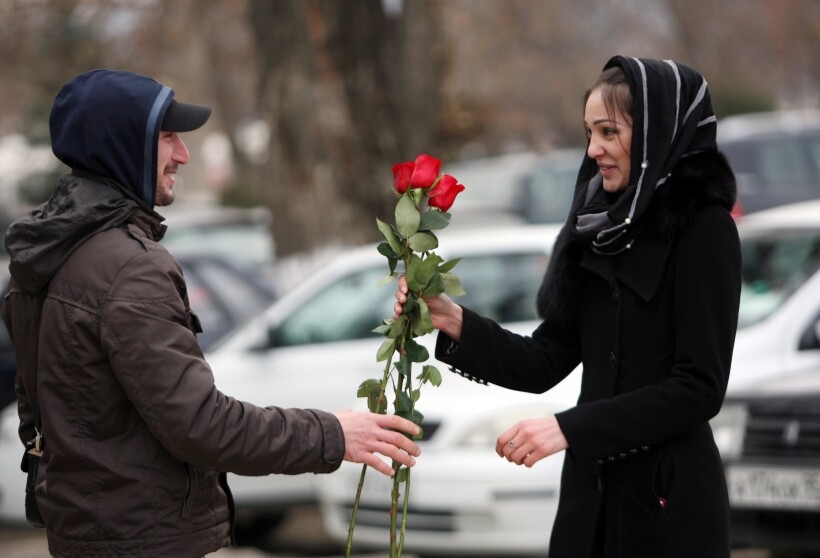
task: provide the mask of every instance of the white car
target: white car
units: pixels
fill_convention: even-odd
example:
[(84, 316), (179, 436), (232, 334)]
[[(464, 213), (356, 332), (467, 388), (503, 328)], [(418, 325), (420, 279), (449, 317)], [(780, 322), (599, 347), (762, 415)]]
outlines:
[(26, 475), (20, 469), (24, 448), (18, 436), (19, 421), (16, 404), (12, 404), (5, 407), (0, 414), (0, 523), (14, 525), (26, 525), (25, 512), (25, 491)]
[(777, 548), (779, 552), (820, 551), (820, 536), (817, 529), (820, 506), (819, 426), (820, 422), (820, 243), (820, 201), (810, 201), (758, 212), (742, 218), (740, 225), (743, 251), (743, 284), (740, 321), (727, 397), (721, 411), (711, 424), (726, 469), (732, 518), (732, 541), (734, 545)]
[[(372, 246), (347, 250), (235, 332), (206, 355), (213, 370), (217, 387), (228, 395), (263, 406), (314, 408), (332, 411), (364, 404), (355, 396), (359, 385), (364, 379), (380, 377), (383, 364), (376, 361), (376, 352), (384, 338), (371, 331), (392, 314), (395, 284), (378, 286), (388, 271), (387, 260)], [(548, 261), (548, 255), (558, 231), (557, 225), (488, 228), (438, 232), (442, 247), (435, 252), (446, 259), (463, 258), (455, 269), (468, 293), (461, 300), (485, 314), (522, 331), (530, 331), (535, 323), (534, 299)], [(230, 484), (236, 504), (240, 527), (265, 529), (293, 504), (317, 502), (317, 475), (246, 477), (231, 475)], [(509, 407), (516, 411), (526, 405), (538, 405), (543, 412), (550, 412), (544, 398), (523, 394), (504, 394), (448, 374), (442, 363), (438, 363), (446, 378), (440, 389), (425, 385), (418, 409), (433, 419), (438, 409), (449, 406), (439, 399), (451, 400), (453, 407), (464, 404), (464, 396), (480, 387), (481, 402), (473, 398), (477, 410)], [(0, 459), (15, 472), (0, 477), (0, 521), (24, 521), (21, 497), (25, 476), (17, 471), (22, 453), (16, 433), (17, 421), (13, 408), (4, 418), (0, 449)], [(433, 334), (422, 338), (432, 352)], [(569, 395), (565, 406), (572, 405), (577, 395)]]
[(820, 201), (810, 201), (769, 209), (742, 217), (739, 222), (742, 251), (742, 283), (739, 325), (736, 339), (729, 385), (729, 393), (774, 375), (790, 375), (820, 368), (820, 342), (818, 338), (820, 319)]
[[(470, 382), (451, 374), (445, 376), (441, 387), (424, 393), (418, 405), (424, 414), (425, 440), (420, 443), (422, 454), (411, 472), (405, 549), (412, 553), (453, 555), (542, 555), (547, 551), (551, 526), (556, 514), (564, 452), (541, 461), (531, 468), (515, 466), (495, 454), (496, 437), (521, 419), (541, 417), (567, 409), (575, 404), (580, 388), (580, 368), (546, 394), (527, 394)], [(390, 479), (368, 470), (365, 480), (354, 533), (354, 549), (386, 549), (388, 545)], [(345, 462), (338, 473), (320, 478), (320, 496), (325, 528), (339, 542), (346, 540), (361, 466)], [(536, 324), (528, 323), (509, 328), (524, 334), (530, 334)]]
[[(364, 401), (356, 398), (357, 387), (363, 380), (381, 377), (383, 364), (376, 361), (376, 353), (384, 338), (371, 331), (391, 315), (396, 283), (379, 286), (379, 280), (388, 274), (387, 260), (372, 246), (343, 252), (293, 291), (289, 292), (208, 355), (219, 389), (239, 399), (266, 406), (316, 408), (330, 411), (352, 407), (364, 407)], [(558, 229), (557, 225), (487, 228), (439, 232), (440, 248), (436, 252), (445, 259), (462, 258), (454, 270), (469, 293), (460, 300), (477, 310), (523, 332), (530, 332), (535, 324), (534, 300)], [(537, 407), (543, 415), (552, 409), (543, 397), (490, 389), (447, 374), (445, 364), (437, 363), (446, 376), (441, 388), (425, 386), (417, 408), (427, 416), (425, 427), (429, 437), (436, 422), (443, 424), (434, 439), (458, 434), (448, 432), (449, 419), (439, 418), (443, 411), (473, 405), (478, 422), (486, 421), (496, 411), (518, 416), (524, 407)], [(317, 475), (253, 477), (231, 475), (230, 483), (241, 522), (261, 518), (260, 529), (293, 504), (317, 502)], [(537, 470), (524, 473), (509, 472), (507, 499), (515, 492), (510, 482), (515, 478), (538, 478), (544, 475)], [(565, 408), (571, 406), (577, 398), (577, 390), (560, 403)], [(464, 443), (478, 444), (477, 456), (486, 452), (484, 440)], [(420, 339), (432, 353), (433, 334)], [(347, 468), (337, 476), (347, 475)], [(557, 471), (554, 477), (557, 492)], [(482, 477), (478, 469), (473, 474)]]

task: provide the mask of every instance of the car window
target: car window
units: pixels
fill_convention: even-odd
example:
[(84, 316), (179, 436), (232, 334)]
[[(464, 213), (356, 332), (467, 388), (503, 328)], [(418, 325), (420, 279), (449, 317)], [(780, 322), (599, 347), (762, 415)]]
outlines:
[(524, 253), (522, 254), (497, 254), (462, 259), (454, 270), (461, 280), (467, 294), (456, 301), (484, 316), (502, 323), (509, 323), (536, 319), (535, 302), (536, 295), (546, 268), (547, 258), (543, 253)]
[(735, 172), (740, 175), (749, 175), (754, 176), (758, 187), (766, 190), (777, 187), (780, 195), (787, 195), (789, 190), (796, 192), (808, 191), (813, 193), (818, 187), (817, 181), (820, 176), (820, 134), (801, 135), (758, 138), (728, 142), (721, 147), (729, 159)]
[(562, 167), (557, 165), (553, 168), (544, 168), (536, 169), (527, 179), (521, 192), (519, 202), (522, 211), (528, 223), (561, 223), (565, 221), (570, 208), (574, 192), (575, 182), (578, 173), (577, 165), (571, 166), (566, 164)]
[(815, 170), (815, 177), (820, 180), (820, 134), (818, 137), (814, 138), (807, 142), (807, 146), (810, 154), (812, 165)]
[(779, 182), (785, 185), (806, 183), (811, 179), (813, 172), (809, 165), (811, 161), (804, 158), (802, 148), (803, 142), (795, 138), (788, 141), (768, 141), (760, 142), (757, 158), (759, 173), (768, 185)]
[(745, 327), (763, 320), (778, 308), (820, 268), (820, 231), (792, 231), (760, 237), (744, 238), (741, 244), (742, 254), (742, 280), (739, 319), (739, 328)]
[(374, 267), (351, 273), (316, 293), (311, 299), (292, 314), (275, 329), (274, 346), (289, 346), (313, 343), (322, 343), (365, 338), (371, 335), (372, 330), (377, 327), (390, 309), (394, 289), (387, 285), (378, 286), (378, 282), (387, 272), (386, 264), (382, 267)]
[(267, 292), (260, 286), (254, 285), (252, 277), (246, 277), (241, 270), (235, 269), (217, 259), (207, 259), (203, 258), (196, 262), (195, 266), (200, 280), (209, 285), (213, 291), (217, 291), (225, 306), (231, 309), (232, 313), (241, 317), (250, 317), (258, 313), (259, 309), (268, 305), (274, 297), (273, 291)]
[(199, 319), (203, 330), (197, 337), (203, 350), (207, 350), (211, 345), (228, 331), (231, 323), (230, 313), (221, 305), (212, 292), (197, 273), (195, 269), (186, 264), (182, 264), (191, 309)]
[[(352, 340), (374, 336), (372, 330), (380, 324), (382, 319), (391, 315), (395, 289), (395, 284), (377, 286), (387, 269), (385, 265), (352, 272), (319, 292), (281, 323), (275, 330), (274, 346), (284, 346)], [(505, 323), (536, 319), (535, 298), (548, 260), (543, 253), (505, 254), (464, 257), (454, 269), (468, 294), (457, 301), (483, 315)]]

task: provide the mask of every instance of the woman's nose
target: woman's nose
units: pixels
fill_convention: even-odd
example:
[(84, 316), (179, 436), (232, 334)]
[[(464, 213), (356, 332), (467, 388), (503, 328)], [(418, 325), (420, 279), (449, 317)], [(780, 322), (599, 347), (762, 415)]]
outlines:
[(587, 154), (590, 158), (595, 159), (599, 157), (603, 154), (603, 150), (599, 144), (592, 138), (588, 142)]

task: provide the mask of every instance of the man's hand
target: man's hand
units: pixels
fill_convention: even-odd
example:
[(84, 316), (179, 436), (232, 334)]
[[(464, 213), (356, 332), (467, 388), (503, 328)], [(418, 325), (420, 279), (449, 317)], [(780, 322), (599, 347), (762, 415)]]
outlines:
[(396, 415), (385, 415), (367, 412), (345, 410), (334, 413), (340, 422), (344, 433), (345, 443), (345, 451), (344, 460), (356, 463), (363, 463), (391, 477), (394, 473), (390, 464), (385, 462), (376, 455), (378, 453), (409, 467), (415, 464), (414, 456), (420, 455), (420, 447), (401, 432), (414, 436), (420, 434), (420, 428), (410, 421)]

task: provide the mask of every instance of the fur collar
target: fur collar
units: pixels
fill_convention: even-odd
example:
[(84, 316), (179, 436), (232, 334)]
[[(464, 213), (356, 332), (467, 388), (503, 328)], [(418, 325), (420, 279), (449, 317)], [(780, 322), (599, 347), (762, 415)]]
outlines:
[[(681, 159), (667, 183), (654, 194), (650, 208), (645, 214), (642, 235), (657, 235), (669, 242), (690, 223), (693, 217), (700, 209), (712, 205), (718, 205), (730, 211), (734, 205), (736, 197), (736, 185), (734, 175), (724, 155), (714, 150), (695, 154)], [(577, 296), (585, 276), (578, 264), (587, 246), (574, 242), (569, 233), (570, 225), (565, 225), (556, 241), (551, 260), (537, 297), (537, 308), (539, 316), (550, 325), (563, 328), (574, 322), (577, 305)]]

